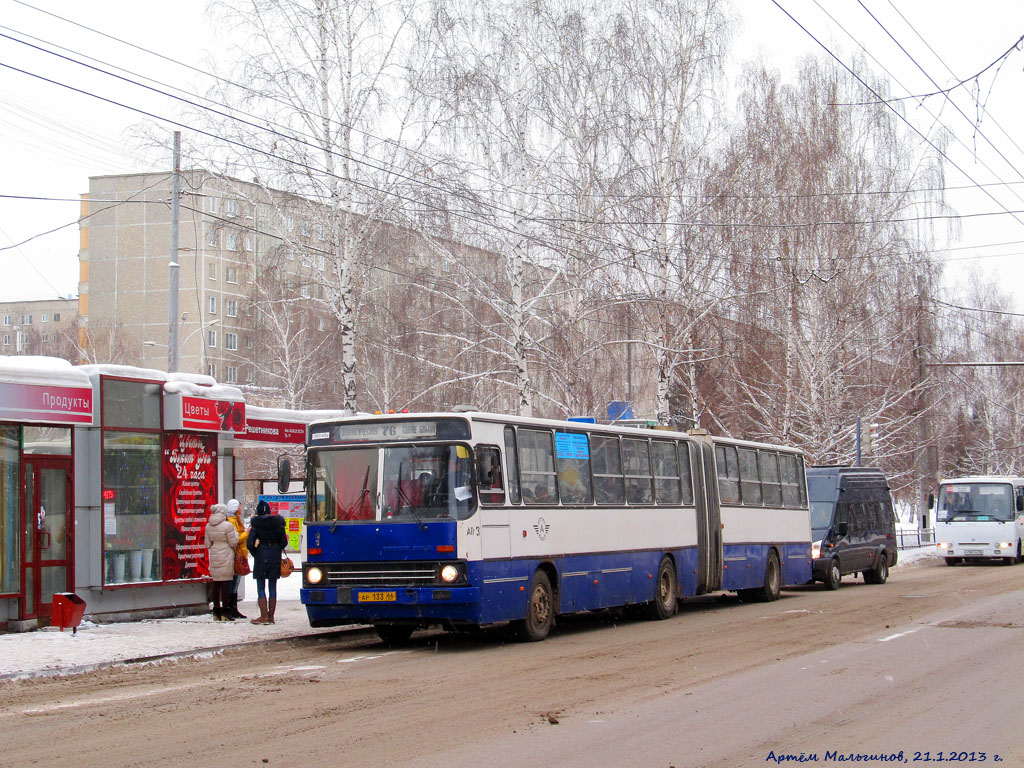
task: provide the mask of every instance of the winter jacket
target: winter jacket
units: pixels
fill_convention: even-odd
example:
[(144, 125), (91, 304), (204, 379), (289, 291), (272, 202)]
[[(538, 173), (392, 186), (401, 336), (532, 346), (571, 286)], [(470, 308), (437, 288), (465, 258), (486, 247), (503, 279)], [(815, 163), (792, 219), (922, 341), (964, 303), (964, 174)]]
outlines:
[(207, 522), (204, 540), (209, 553), (209, 560), (210, 576), (213, 581), (231, 581), (234, 577), (234, 549), (239, 541), (239, 536), (234, 526), (230, 523), (222, 512), (216, 511), (211, 514)]
[(247, 558), (249, 554), (246, 544), (249, 535), (239, 514), (228, 516), (228, 521), (233, 525), (239, 537), (239, 541), (236, 548), (236, 552)]
[(280, 577), (280, 563), (283, 551), (287, 545), (284, 518), (279, 515), (267, 514), (252, 517), (248, 541), (248, 548), (254, 559), (253, 570), (253, 577), (257, 579), (276, 579)]

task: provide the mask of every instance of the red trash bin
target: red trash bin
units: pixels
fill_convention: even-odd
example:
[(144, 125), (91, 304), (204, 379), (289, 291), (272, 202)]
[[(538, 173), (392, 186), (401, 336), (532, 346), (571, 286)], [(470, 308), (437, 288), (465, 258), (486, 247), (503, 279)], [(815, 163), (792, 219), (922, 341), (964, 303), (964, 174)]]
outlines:
[(52, 612), (52, 624), (62, 630), (67, 627), (73, 628), (73, 634), (77, 634), (77, 629), (83, 617), (87, 602), (73, 593), (55, 593), (53, 597)]

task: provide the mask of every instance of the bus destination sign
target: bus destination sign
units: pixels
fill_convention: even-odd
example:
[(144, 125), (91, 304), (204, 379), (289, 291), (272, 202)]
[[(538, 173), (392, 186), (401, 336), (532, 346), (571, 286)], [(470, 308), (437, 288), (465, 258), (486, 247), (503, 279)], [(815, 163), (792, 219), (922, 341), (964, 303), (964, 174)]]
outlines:
[(391, 421), (387, 422), (336, 425), (333, 430), (332, 443), (401, 441), (428, 438), (433, 438), (437, 436), (437, 423), (432, 421)]

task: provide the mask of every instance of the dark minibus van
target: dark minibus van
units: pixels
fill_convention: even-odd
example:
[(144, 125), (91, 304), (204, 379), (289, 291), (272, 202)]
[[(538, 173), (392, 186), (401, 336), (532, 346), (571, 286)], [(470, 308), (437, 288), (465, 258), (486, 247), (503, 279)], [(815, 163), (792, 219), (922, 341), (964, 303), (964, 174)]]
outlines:
[(894, 509), (887, 479), (880, 469), (848, 466), (813, 466), (807, 468), (806, 475), (810, 505), (812, 534), (813, 580), (822, 582), (828, 589), (838, 589), (843, 576), (861, 572), (866, 583), (881, 584), (887, 580), (889, 570), (897, 561)]

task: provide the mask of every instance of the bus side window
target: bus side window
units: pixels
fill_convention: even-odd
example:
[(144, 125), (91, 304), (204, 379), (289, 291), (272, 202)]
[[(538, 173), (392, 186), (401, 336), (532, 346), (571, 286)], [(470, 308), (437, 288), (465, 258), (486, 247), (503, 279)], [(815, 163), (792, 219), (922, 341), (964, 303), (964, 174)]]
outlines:
[(517, 445), (515, 431), (513, 427), (507, 426), (504, 429), (505, 457), (506, 456), (508, 480), (508, 497), (510, 502), (518, 505), (521, 501), (520, 481), (519, 479)]
[(658, 504), (678, 505), (681, 500), (679, 463), (675, 444), (667, 441), (654, 440), (651, 444), (655, 481), (655, 499)]
[(629, 438), (622, 438), (622, 445), (624, 474), (626, 481), (626, 499), (629, 504), (650, 504), (652, 500), (652, 476), (648, 441)]
[(519, 459), (523, 496), (525, 503), (546, 506), (557, 505), (556, 486), (556, 477), (552, 433), (548, 430), (521, 429), (518, 434), (519, 444)]
[(758, 506), (762, 505), (763, 501), (758, 463), (757, 451), (753, 449), (739, 449), (738, 454), (741, 485), (741, 496), (743, 505)]
[(615, 505), (620, 505), (624, 503), (624, 497), (622, 469), (618, 438), (606, 436), (592, 435), (591, 440), (592, 467), (596, 500), (598, 504)]
[(788, 507), (802, 506), (806, 499), (806, 491), (803, 479), (802, 466), (797, 456), (789, 454), (783, 454), (779, 456), (782, 487), (783, 504)]
[(764, 502), (767, 507), (777, 507), (782, 505), (782, 490), (779, 473), (778, 457), (776, 453), (768, 451), (759, 451), (759, 460), (761, 473)]
[(590, 504), (593, 500), (591, 481), (591, 462), (587, 436), (584, 434), (555, 431), (555, 439), (558, 485), (561, 502), (565, 504)]
[(685, 442), (678, 443), (679, 463), (681, 474), (682, 492), (681, 503), (685, 506), (690, 506), (694, 504), (691, 469), (690, 448), (689, 443)]
[(722, 504), (737, 504), (740, 500), (740, 487), (738, 461), (735, 447), (719, 445), (715, 447), (716, 465), (718, 479), (720, 500)]
[(499, 505), (504, 504), (505, 494), (502, 480), (501, 457), (500, 449), (495, 446), (478, 446), (476, 450), (478, 476), (477, 480), (480, 503)]

